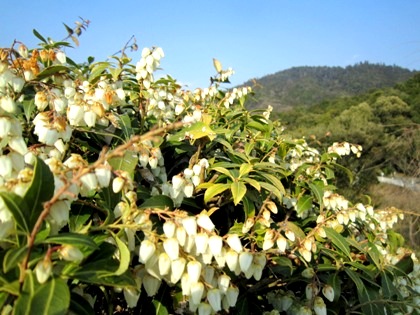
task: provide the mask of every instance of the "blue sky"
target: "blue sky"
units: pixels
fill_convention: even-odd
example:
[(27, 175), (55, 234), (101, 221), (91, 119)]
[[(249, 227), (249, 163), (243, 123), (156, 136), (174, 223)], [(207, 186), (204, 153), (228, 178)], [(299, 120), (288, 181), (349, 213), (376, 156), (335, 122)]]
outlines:
[[(293, 0), (216, 0), (116, 1), (74, 0), (68, 1), (46, 0), (3, 1), (0, 14), (0, 47), (10, 47), (14, 39), (22, 41), (32, 48), (38, 41), (32, 34), (32, 28), (36, 29), (43, 35), (60, 41), (66, 34), (62, 22), (72, 26), (79, 16), (91, 21), (88, 31), (80, 37), (80, 47), (74, 50), (67, 50), (67, 54), (75, 60), (81, 62), (91, 55), (99, 61), (121, 49), (129, 38), (134, 35), (140, 48), (147, 46), (161, 46), (166, 56), (162, 61), (162, 73), (169, 74), (190, 88), (209, 86), (209, 76), (214, 74), (212, 58), (220, 60), (224, 67), (232, 67), (236, 72), (232, 79), (232, 85), (238, 85), (252, 78), (256, 78), (295, 66), (345, 66), (364, 61), (397, 65), (411, 69), (420, 69), (420, 0), (354, 0), (350, 1), (332, 0), (305, 1)], [(129, 54), (135, 63), (139, 57), (140, 52)]]

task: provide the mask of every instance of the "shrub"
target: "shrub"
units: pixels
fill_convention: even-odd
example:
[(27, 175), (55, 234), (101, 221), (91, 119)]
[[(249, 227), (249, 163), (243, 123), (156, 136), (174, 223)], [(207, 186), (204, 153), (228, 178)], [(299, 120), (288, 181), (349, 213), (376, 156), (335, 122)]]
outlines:
[[(125, 54), (105, 61), (76, 64), (65, 53), (68, 42), (54, 42), (33, 31), (42, 42), (36, 50), (17, 43), (0, 51), (0, 183), (0, 256), (2, 260), (0, 298), (1, 314), (108, 314), (121, 312), (150, 314), (187, 313), (209, 314), (230, 312), (241, 314), (391, 314), (415, 312), (418, 281), (411, 271), (418, 272), (412, 253), (402, 247), (405, 240), (391, 228), (398, 219), (398, 213), (377, 212), (368, 204), (354, 204), (334, 191), (335, 170), (343, 168), (337, 162), (341, 155), (360, 154), (361, 147), (346, 142), (335, 143), (324, 154), (312, 148), (302, 139), (293, 139), (284, 134), (281, 122), (270, 120), (270, 109), (247, 111), (245, 101), (250, 88), (221, 89), (232, 73), (214, 59), (216, 73), (209, 88), (186, 91), (171, 76), (156, 79), (154, 74), (164, 54), (160, 47), (144, 48), (135, 66)], [(67, 30), (75, 42), (85, 23)]]

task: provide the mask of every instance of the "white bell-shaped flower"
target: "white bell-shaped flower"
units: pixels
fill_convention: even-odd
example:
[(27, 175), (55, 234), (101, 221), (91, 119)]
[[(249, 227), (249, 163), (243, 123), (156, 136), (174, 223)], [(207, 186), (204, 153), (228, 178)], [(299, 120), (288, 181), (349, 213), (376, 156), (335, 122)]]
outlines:
[(204, 229), (209, 232), (211, 232), (214, 230), (215, 226), (207, 214), (202, 213), (198, 215), (197, 220), (197, 224)]
[(191, 301), (195, 304), (199, 304), (200, 303), (204, 293), (204, 284), (201, 282), (193, 282), (195, 283), (191, 283), (190, 290), (190, 297)]
[(243, 252), (239, 254), (239, 264), (241, 271), (245, 273), (251, 266), (253, 261), (253, 257), (252, 253), (248, 252)]
[(148, 260), (152, 257), (156, 250), (156, 247), (154, 243), (149, 240), (143, 240), (140, 245), (139, 252), (139, 262), (143, 263), (147, 263)]
[(243, 249), (242, 244), (238, 235), (236, 234), (231, 234), (227, 237), (226, 241), (230, 247), (231, 248), (236, 252), (239, 253), (243, 251)]
[(150, 297), (155, 295), (158, 291), (162, 281), (148, 274), (146, 274), (143, 279), (142, 283), (145, 289), (148, 296)]
[(184, 272), (186, 264), (186, 262), (185, 258), (182, 257), (178, 259), (172, 261), (171, 266), (171, 273), (170, 282), (174, 284), (178, 282), (181, 278)]
[(171, 260), (173, 260), (178, 259), (179, 255), (179, 244), (176, 238), (167, 238), (163, 243), (163, 247), (165, 251), (168, 255)]
[(187, 270), (191, 283), (199, 282), (198, 281), (201, 275), (202, 265), (200, 262), (196, 261), (189, 261), (187, 265)]
[(207, 299), (212, 308), (214, 312), (218, 312), (221, 311), (221, 293), (219, 289), (215, 288), (208, 290), (207, 295)]
[(223, 241), (222, 237), (218, 235), (212, 235), (209, 239), (208, 243), (209, 249), (210, 247), (211, 253), (215, 256), (220, 255), (221, 251), (222, 251)]

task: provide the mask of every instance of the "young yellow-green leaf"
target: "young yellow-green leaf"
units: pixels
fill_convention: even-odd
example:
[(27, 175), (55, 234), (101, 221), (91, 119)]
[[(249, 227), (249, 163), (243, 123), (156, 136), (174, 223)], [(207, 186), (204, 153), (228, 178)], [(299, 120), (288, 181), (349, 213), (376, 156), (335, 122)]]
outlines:
[(256, 189), (258, 191), (262, 190), (261, 189), (261, 186), (259, 182), (253, 179), (248, 177), (243, 177), (245, 178), (241, 178), (241, 182), (242, 181), (250, 185)]
[(221, 167), (212, 167), (211, 170), (213, 170), (219, 173), (223, 174), (227, 176), (231, 179), (233, 180), (235, 179), (233, 175), (228, 169)]
[(219, 74), (222, 70), (222, 65), (219, 60), (218, 60), (214, 58), (213, 59), (213, 63), (214, 67)]
[(204, 202), (206, 203), (213, 198), (213, 197), (222, 193), (228, 189), (230, 188), (230, 183), (228, 183), (222, 184), (224, 183), (220, 183), (218, 184), (214, 184), (208, 188), (207, 189), (205, 192), (204, 197)]
[(262, 188), (263, 188), (274, 195), (280, 201), (282, 201), (282, 194), (279, 189), (278, 189), (273, 185), (266, 182), (264, 182), (260, 181), (259, 183)]
[(230, 187), (232, 194), (233, 200), (235, 205), (239, 204), (239, 203), (243, 198), (247, 190), (246, 186), (243, 182), (237, 181), (233, 181), (235, 182), (232, 182)]
[(239, 171), (239, 178), (240, 178), (245, 175), (249, 174), (253, 169), (252, 165), (250, 164), (245, 163), (241, 164)]

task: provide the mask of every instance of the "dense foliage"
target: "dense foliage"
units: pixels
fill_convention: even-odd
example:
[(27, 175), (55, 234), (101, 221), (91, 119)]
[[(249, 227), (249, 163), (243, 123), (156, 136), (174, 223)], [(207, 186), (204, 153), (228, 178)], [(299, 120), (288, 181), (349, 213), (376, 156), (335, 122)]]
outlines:
[(253, 81), (249, 81), (244, 85), (252, 86), (255, 94), (247, 104), (248, 108), (264, 108), (270, 105), (274, 107), (274, 112), (287, 110), (299, 106), (310, 106), (315, 105), (325, 100), (340, 97), (348, 97), (358, 95), (374, 89), (389, 87), (393, 86), (397, 83), (405, 81), (415, 74), (416, 72), (396, 66), (389, 66), (381, 64), (372, 64), (367, 62), (363, 62), (352, 66), (342, 67), (313, 67), (307, 66), (295, 67), (262, 77)]
[[(0, 50), (0, 258), (0, 306), (3, 314), (113, 314), (118, 313), (153, 314), (221, 314), (229, 312), (240, 314), (397, 314), (418, 313), (419, 269), (413, 254), (403, 247), (404, 239), (391, 229), (400, 216), (397, 212), (375, 211), (371, 205), (352, 202), (335, 191), (335, 171), (344, 169), (337, 163), (341, 156), (359, 156), (362, 149), (359, 145), (342, 142), (333, 143), (324, 153), (312, 148), (302, 139), (295, 139), (285, 134), (281, 122), (270, 120), (270, 109), (248, 111), (244, 104), (250, 88), (223, 90), (220, 85), (233, 73), (214, 60), (216, 73), (209, 88), (186, 91), (171, 77), (154, 78), (164, 53), (160, 47), (144, 48), (136, 65), (124, 54), (109, 61), (74, 63), (65, 53), (68, 42), (55, 42), (33, 31), (42, 42), (36, 50), (17, 42)], [(74, 41), (86, 26), (84, 22), (67, 31)]]

